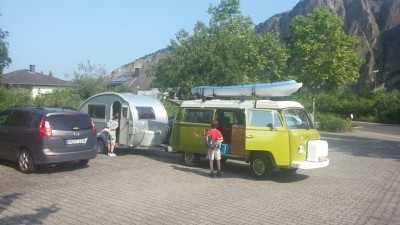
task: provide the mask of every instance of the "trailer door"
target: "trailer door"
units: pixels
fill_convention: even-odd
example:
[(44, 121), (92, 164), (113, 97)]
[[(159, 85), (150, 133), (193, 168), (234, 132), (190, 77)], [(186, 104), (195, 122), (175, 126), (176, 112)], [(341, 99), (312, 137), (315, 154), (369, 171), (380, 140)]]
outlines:
[(131, 134), (133, 134), (133, 129), (134, 123), (133, 125), (133, 120), (129, 107), (129, 103), (127, 102), (123, 102), (121, 106), (121, 111), (120, 116), (121, 114), (120, 121), (119, 140), (119, 144), (124, 145), (130, 145), (129, 140), (130, 133)]

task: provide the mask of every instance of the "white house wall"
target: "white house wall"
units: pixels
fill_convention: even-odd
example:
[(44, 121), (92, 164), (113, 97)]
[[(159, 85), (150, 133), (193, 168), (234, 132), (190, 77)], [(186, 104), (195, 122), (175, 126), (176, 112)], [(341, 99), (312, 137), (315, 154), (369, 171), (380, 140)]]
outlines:
[(55, 89), (57, 89), (57, 87), (40, 86), (33, 86), (32, 89), (32, 97), (35, 98), (36, 98), (36, 97), (39, 93), (42, 94), (50, 93)]

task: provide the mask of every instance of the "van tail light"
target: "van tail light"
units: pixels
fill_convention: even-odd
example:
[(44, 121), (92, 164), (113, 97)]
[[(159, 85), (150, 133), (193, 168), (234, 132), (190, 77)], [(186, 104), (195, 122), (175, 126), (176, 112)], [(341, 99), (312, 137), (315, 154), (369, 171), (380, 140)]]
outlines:
[(44, 116), (41, 121), (39, 127), (39, 131), (41, 136), (52, 136), (52, 130), (50, 124), (45, 116)]
[(96, 134), (97, 134), (97, 128), (96, 128), (94, 123), (91, 119), (92, 129), (93, 133)]

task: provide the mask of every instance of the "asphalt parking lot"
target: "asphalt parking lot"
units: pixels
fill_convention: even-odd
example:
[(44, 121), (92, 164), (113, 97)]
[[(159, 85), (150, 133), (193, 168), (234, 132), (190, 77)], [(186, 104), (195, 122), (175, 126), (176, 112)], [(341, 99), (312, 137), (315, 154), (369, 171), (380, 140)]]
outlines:
[(261, 181), (251, 178), (248, 164), (228, 160), (223, 166), (223, 178), (209, 178), (208, 161), (202, 160), (201, 167), (186, 167), (181, 164), (181, 155), (155, 150), (131, 150), (117, 149), (117, 158), (101, 155), (90, 161), (88, 167), (80, 168), (71, 164), (40, 168), (36, 173), (27, 175), (17, 171), (13, 163), (0, 160), (0, 224), (237, 224), (400, 224), (400, 139), (384, 140), (366, 136), (358, 134), (323, 134), (323, 139), (328, 140), (330, 147), (329, 157), (332, 163), (327, 168), (312, 170), (300, 170), (295, 175), (285, 175), (276, 170), (270, 180)]

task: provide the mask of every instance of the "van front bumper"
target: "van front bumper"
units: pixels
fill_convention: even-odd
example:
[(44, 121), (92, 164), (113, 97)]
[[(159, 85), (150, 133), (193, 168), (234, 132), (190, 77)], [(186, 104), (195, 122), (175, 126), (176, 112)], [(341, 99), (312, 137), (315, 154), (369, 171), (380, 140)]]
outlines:
[(326, 161), (318, 162), (305, 161), (299, 162), (292, 162), (291, 164), (291, 168), (306, 169), (313, 169), (325, 167), (329, 165), (329, 159), (324, 160)]

